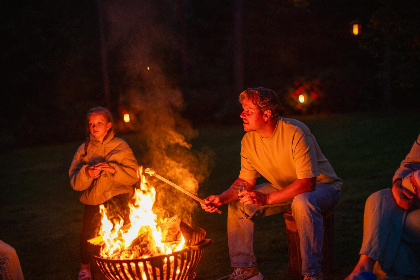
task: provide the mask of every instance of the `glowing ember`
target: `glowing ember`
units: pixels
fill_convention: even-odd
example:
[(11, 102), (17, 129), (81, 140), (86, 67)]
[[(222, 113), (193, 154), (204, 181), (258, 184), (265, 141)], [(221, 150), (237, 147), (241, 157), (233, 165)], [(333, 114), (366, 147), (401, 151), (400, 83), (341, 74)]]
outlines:
[(100, 208), (102, 220), (99, 236), (88, 241), (95, 245), (101, 245), (100, 256), (104, 258), (113, 259), (130, 259), (147, 258), (153, 256), (171, 253), (182, 250), (185, 246), (185, 240), (180, 230), (180, 220), (176, 217), (169, 219), (159, 219), (152, 209), (156, 196), (155, 188), (149, 185), (144, 176), (142, 168), (138, 170), (140, 188), (136, 188), (134, 197), (129, 205), (130, 211), (129, 224), (122, 219), (109, 221), (105, 208), (102, 204)]

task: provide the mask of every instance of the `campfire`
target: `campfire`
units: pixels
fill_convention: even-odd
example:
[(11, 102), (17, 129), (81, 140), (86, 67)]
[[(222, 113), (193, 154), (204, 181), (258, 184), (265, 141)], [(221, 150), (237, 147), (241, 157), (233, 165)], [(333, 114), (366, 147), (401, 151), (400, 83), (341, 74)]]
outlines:
[(205, 238), (206, 234), (204, 230), (197, 227), (193, 228), (180, 220), (177, 216), (163, 218), (156, 214), (152, 210), (156, 195), (156, 189), (148, 183), (141, 168), (138, 170), (139, 182), (139, 188), (136, 188), (134, 198), (130, 204), (130, 212), (129, 221), (114, 218), (109, 220), (105, 207), (100, 206), (102, 219), (98, 236), (89, 240), (92, 245), (96, 264), (107, 279), (157, 279), (162, 280), (195, 279), (195, 270), (201, 258), (205, 248), (210, 244), (210, 240)]

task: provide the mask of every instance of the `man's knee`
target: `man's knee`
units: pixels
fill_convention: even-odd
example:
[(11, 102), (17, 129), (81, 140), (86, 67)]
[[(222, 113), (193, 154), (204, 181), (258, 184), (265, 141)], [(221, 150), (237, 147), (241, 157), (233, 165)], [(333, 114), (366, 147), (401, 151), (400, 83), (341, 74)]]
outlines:
[(294, 197), (291, 207), (293, 212), (299, 212), (304, 213), (302, 212), (307, 212), (310, 210), (312, 211), (316, 209), (316, 202), (310, 198), (312, 197), (307, 194), (309, 193), (303, 193)]
[(235, 201), (233, 201), (228, 204), (228, 216), (232, 216), (237, 218), (243, 215), (243, 212), (241, 211), (242, 207), (242, 202), (241, 204), (239, 200)]

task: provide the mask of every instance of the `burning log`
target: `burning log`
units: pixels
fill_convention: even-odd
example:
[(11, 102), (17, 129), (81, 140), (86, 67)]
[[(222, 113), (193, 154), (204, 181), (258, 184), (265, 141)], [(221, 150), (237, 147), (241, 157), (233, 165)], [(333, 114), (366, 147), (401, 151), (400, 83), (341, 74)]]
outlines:
[[(158, 255), (163, 253), (155, 243), (151, 227), (142, 227), (139, 232), (137, 237), (125, 248), (119, 249), (113, 252), (113, 254), (109, 257), (112, 259), (126, 259), (148, 257)], [(180, 227), (181, 220), (177, 217), (173, 217), (161, 222), (159, 225), (162, 234), (162, 238), (161, 242), (163, 243), (173, 251), (177, 248), (182, 241), (182, 235)], [(106, 241), (104, 240), (102, 236), (97, 236), (87, 241), (92, 245), (100, 247), (105, 246)], [(127, 224), (121, 230), (125, 233), (130, 226), (131, 225)]]
[(154, 240), (151, 231), (147, 230), (142, 233), (131, 243), (129, 247), (125, 248), (123, 252), (117, 256), (113, 257), (113, 259), (132, 259), (132, 258), (136, 259), (149, 256), (153, 256), (158, 254)]
[(171, 242), (181, 242), (182, 239), (180, 225), (181, 221), (178, 217), (174, 217), (170, 219), (165, 221), (159, 225), (162, 231), (162, 242), (168, 243)]

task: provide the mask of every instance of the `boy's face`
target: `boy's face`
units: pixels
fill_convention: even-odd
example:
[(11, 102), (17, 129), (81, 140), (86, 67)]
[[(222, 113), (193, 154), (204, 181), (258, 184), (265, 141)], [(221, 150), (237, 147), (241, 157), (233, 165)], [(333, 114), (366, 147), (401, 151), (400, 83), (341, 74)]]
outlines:
[(89, 130), (90, 132), (98, 141), (102, 142), (108, 131), (112, 126), (112, 123), (107, 121), (104, 115), (99, 113), (92, 113), (89, 117)]

